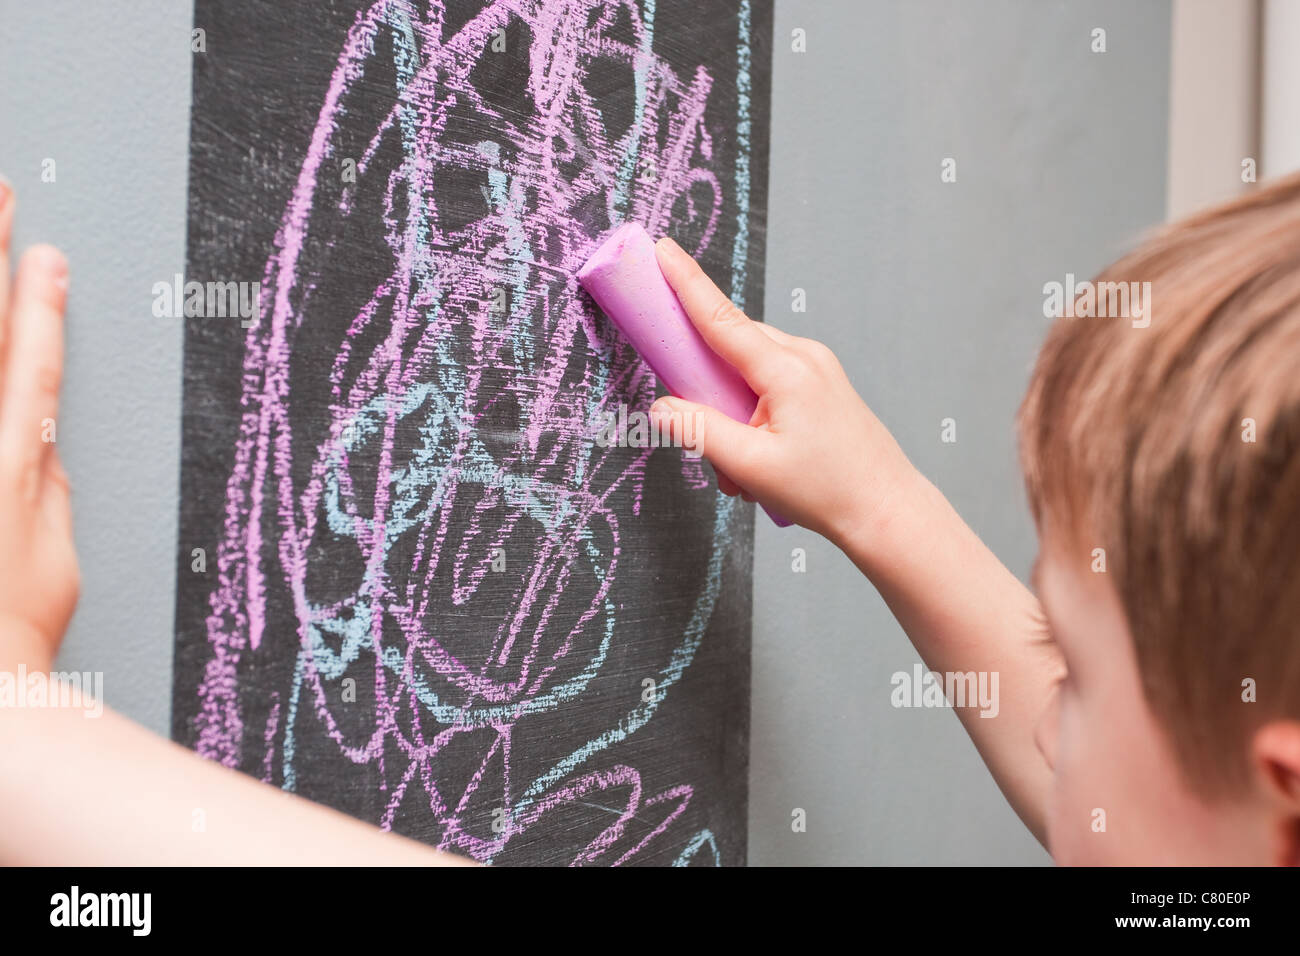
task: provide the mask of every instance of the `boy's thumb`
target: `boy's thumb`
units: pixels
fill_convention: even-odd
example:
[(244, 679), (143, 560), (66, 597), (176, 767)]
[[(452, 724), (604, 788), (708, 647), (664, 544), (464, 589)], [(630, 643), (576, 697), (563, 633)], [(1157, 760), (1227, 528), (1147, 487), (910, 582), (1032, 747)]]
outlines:
[(708, 406), (669, 396), (658, 399), (651, 407), (650, 416), (662, 435), (671, 435), (673, 441), (689, 452), (703, 455), (717, 468), (744, 487), (755, 467), (763, 442), (772, 438), (767, 432), (736, 421), (725, 414)]

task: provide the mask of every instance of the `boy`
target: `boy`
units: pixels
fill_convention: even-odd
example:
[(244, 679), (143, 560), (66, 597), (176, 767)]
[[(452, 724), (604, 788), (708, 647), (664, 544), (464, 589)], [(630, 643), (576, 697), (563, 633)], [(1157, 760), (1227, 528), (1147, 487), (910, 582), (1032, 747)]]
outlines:
[[(1147, 327), (1110, 319), (1061, 319), (1044, 346), (1020, 415), (1024, 467), (1042, 546), (1034, 577), (1042, 603), (988, 552), (860, 400), (828, 348), (746, 319), (671, 239), (659, 243), (660, 265), (705, 339), (745, 376), (761, 400), (749, 426), (672, 397), (658, 400), (651, 412), (675, 429), (693, 414), (723, 492), (758, 500), (836, 542), (877, 586), (932, 670), (998, 672), (1002, 691), (996, 718), (958, 712), (1011, 805), (1060, 863), (1297, 863), (1300, 859), (1300, 548), (1300, 188), (1299, 176), (1167, 229), (1099, 278), (1152, 283)], [(267, 861), (328, 839), (358, 860), (421, 862), (443, 858), (203, 761), (110, 715), (90, 729), (49, 711), (35, 716), (0, 711), (0, 815), (74, 820), (94, 812), (97, 822), (0, 835), (0, 862), (154, 862)], [(26, 256), (12, 298), (0, 287), (0, 328), (9, 330), (0, 414), (0, 667), (49, 668), (75, 600), (76, 576), (65, 478), (36, 423), (54, 415), (66, 266), (53, 250), (37, 249)], [(197, 798), (178, 793), (172, 806), (140, 779), (199, 786), (207, 803), (235, 809), (239, 821), (219, 840), (168, 841), (159, 824)], [(117, 754), (89, 764), (99, 786), (93, 807), (70, 779), (107, 745)], [(6, 252), (13, 205), (0, 188), (0, 253)], [(63, 777), (31, 773), (32, 762), (61, 763)]]
[(743, 373), (761, 399), (750, 428), (672, 397), (656, 401), (652, 416), (698, 415), (696, 428), (728, 494), (739, 490), (836, 542), (877, 586), (931, 670), (1000, 673), (1001, 712), (988, 720), (972, 707), (957, 711), (1008, 800), (1060, 864), (1300, 864), (1300, 175), (1168, 228), (1104, 272), (1097, 282), (1151, 283), (1145, 319), (1060, 318), (1042, 350), (1020, 413), (1022, 460), (1040, 539), (1035, 598), (987, 551), (859, 399), (829, 349), (746, 320), (670, 239), (659, 242), (660, 265), (705, 339)]

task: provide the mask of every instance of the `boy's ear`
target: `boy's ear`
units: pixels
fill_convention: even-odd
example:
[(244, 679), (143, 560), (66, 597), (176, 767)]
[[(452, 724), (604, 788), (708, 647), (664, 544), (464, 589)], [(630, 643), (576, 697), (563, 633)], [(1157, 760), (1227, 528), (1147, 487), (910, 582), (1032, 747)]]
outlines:
[(1266, 724), (1255, 733), (1252, 749), (1254, 763), (1260, 773), (1266, 797), (1280, 815), (1280, 841), (1275, 859), (1276, 864), (1300, 867), (1300, 721), (1281, 720)]

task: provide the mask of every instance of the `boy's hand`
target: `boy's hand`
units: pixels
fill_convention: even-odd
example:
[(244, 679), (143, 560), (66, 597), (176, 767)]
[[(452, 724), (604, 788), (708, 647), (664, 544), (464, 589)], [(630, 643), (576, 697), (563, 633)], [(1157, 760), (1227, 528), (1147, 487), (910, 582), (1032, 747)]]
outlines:
[(28, 249), (11, 284), (9, 250), (15, 202), (11, 188), (0, 178), (0, 669), (24, 664), (32, 669), (49, 669), (72, 614), (79, 590), (78, 566), (73, 544), (68, 480), (55, 450), (57, 406), (63, 355), (62, 326), (67, 284), (67, 263), (59, 251), (46, 245)]
[(673, 397), (660, 398), (651, 411), (657, 417), (669, 412), (696, 415), (697, 435), (702, 425), (702, 451), (717, 470), (721, 491), (754, 499), (840, 545), (857, 532), (866, 533), (888, 513), (883, 507), (915, 473), (896, 442), (857, 394), (832, 351), (819, 342), (790, 335), (744, 316), (676, 242), (664, 237), (655, 246), (660, 267), (692, 321), (709, 345), (741, 373), (760, 400), (748, 426), (712, 409)]

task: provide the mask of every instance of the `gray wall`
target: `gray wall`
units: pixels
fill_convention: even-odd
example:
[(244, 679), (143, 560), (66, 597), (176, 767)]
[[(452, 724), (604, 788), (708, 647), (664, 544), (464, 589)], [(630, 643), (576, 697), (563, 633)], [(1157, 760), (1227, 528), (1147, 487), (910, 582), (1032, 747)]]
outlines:
[[(1025, 578), (1036, 547), (1015, 458), (1013, 416), (1044, 329), (1042, 285), (1072, 272), (1086, 277), (1164, 213), (1170, 10), (1168, 3), (933, 0), (777, 4), (766, 307), (769, 320), (789, 331), (821, 339), (834, 348), (863, 396), (920, 468), (1013, 571)], [(759, 521), (756, 540), (750, 831), (750, 863), (1041, 863), (1048, 859), (1009, 810), (952, 712), (891, 707), (889, 677), (919, 660), (881, 599), (845, 558), (812, 534)], [(791, 548), (807, 548), (808, 572), (791, 573)], [(1107, 53), (1090, 53), (1092, 28), (1106, 28)], [(790, 52), (791, 29), (807, 30), (807, 53)], [(806, 289), (807, 313), (791, 313), (791, 288)], [(957, 443), (942, 444), (940, 422), (955, 418)], [(957, 182), (940, 182), (940, 163), (956, 158)], [(807, 832), (791, 832), (792, 809), (807, 811)]]
[[(776, 5), (767, 314), (777, 325), (831, 343), (864, 395), (913, 458), (1017, 573), (1025, 574), (1034, 546), (1015, 466), (1011, 418), (1043, 325), (1042, 283), (1094, 270), (1163, 213), (1169, 17), (1168, 2), (825, 1)], [(150, 315), (151, 285), (184, 270), (191, 9), (174, 1), (87, 4), (66, 0), (3, 0), (0, 4), (0, 171), (14, 183), (20, 205), (15, 247), (47, 239), (63, 247), (72, 262), (67, 383), (59, 438), (72, 479), (85, 591), (61, 661), (67, 667), (104, 670), (108, 703), (162, 734), (168, 729), (178, 462), (181, 337), (177, 323)], [(799, 528), (779, 531), (760, 519), (756, 552), (750, 854), (752, 863), (1042, 863), (1047, 859), (1013, 817), (951, 713), (891, 708), (889, 677), (917, 659), (877, 595), (840, 554)], [(1089, 53), (1090, 30), (1107, 29), (1108, 53)], [(957, 419), (957, 444), (940, 443), (940, 420)], [(957, 159), (957, 183), (940, 184), (940, 161)], [(790, 550), (807, 548), (808, 572), (792, 574)], [(807, 30), (807, 53), (790, 52), (790, 30)], [(790, 313), (794, 287), (807, 290), (808, 312)], [(791, 832), (792, 809), (807, 811), (807, 833)], [(53, 157), (58, 180), (41, 183), (41, 163)]]
[[(152, 285), (184, 271), (192, 10), (189, 4), (156, 0), (148, 3), (0, 0), (0, 172), (12, 182), (18, 203), (13, 249), (47, 240), (63, 249), (70, 262), (66, 371), (57, 441), (73, 486), (74, 523), (83, 579), (82, 597), (60, 660), (66, 667), (103, 671), (106, 702), (161, 734), (169, 728), (179, 455), (182, 335), (179, 322), (152, 316)], [(55, 182), (42, 182), (42, 163), (54, 160)]]

